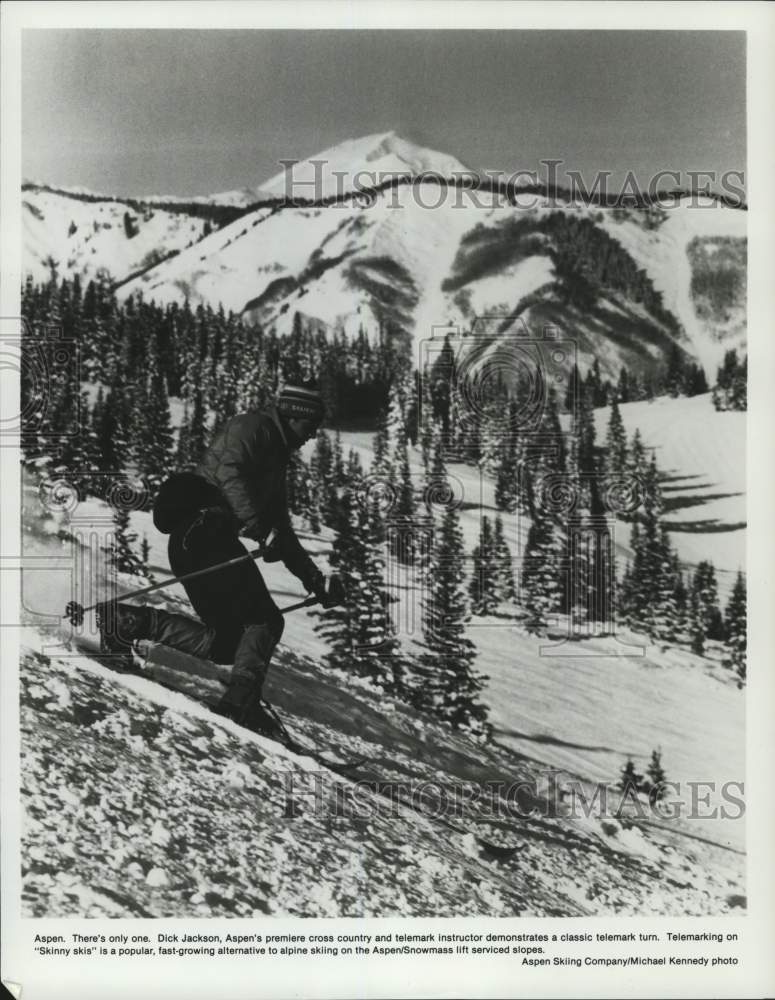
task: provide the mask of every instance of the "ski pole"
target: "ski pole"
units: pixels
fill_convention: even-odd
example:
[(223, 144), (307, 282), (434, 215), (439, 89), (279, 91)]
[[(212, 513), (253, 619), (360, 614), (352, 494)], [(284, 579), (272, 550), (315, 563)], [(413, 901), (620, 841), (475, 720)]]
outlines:
[[(122, 600), (135, 597), (179, 583), (187, 581), (240, 563), (249, 559), (254, 560), (260, 558), (264, 553), (265, 549), (263, 545), (238, 557), (177, 577), (168, 579), (141, 589), (122, 595)], [(83, 623), (83, 617), (86, 612), (93, 610), (105, 602), (99, 602), (85, 608), (75, 601), (71, 601), (67, 604), (65, 613), (62, 617), (70, 620), (71, 624), (77, 626)], [(290, 610), (301, 605), (294, 605)]]
[(281, 614), (285, 614), (301, 608), (313, 605), (319, 602), (319, 598), (313, 595), (301, 601), (281, 609), (279, 609)]

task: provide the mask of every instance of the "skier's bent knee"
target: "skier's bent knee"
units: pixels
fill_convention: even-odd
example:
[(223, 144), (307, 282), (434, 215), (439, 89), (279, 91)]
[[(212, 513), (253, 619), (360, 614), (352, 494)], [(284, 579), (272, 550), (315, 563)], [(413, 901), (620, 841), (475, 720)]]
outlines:
[(279, 642), (283, 634), (285, 625), (285, 620), (282, 614), (277, 609), (267, 623), (276, 642)]

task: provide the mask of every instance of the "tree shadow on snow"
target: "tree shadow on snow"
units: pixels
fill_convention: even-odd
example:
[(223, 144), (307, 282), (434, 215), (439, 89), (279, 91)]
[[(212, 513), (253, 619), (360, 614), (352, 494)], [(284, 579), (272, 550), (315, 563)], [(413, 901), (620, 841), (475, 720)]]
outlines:
[(496, 728), (494, 733), (499, 736), (506, 736), (517, 739), (522, 739), (540, 744), (545, 744), (577, 750), (618, 754), (622, 756), (627, 752), (604, 746), (597, 746), (575, 743), (542, 734), (529, 734), (510, 729)]

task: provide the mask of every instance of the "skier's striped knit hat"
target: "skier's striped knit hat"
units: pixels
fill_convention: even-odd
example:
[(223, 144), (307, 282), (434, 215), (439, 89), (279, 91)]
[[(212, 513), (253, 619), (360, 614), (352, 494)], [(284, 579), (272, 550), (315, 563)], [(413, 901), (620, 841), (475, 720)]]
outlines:
[(317, 389), (297, 384), (286, 384), (279, 393), (277, 399), (277, 407), (279, 412), (287, 418), (306, 419), (321, 423), (324, 415), (324, 407), (321, 393)]

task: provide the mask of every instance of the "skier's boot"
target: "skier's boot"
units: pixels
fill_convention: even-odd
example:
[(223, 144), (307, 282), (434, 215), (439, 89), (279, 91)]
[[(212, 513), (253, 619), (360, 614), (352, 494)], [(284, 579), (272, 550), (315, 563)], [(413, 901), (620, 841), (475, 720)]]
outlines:
[(129, 669), (137, 666), (132, 654), (136, 651), (135, 643), (141, 640), (162, 643), (197, 657), (207, 658), (214, 643), (215, 631), (199, 622), (184, 615), (174, 614), (147, 605), (141, 606), (132, 605), (125, 602), (112, 601), (99, 604), (96, 609), (96, 620), (100, 635), (101, 652), (114, 660), (111, 665), (118, 669)]
[(246, 693), (240, 705), (236, 706), (224, 696), (220, 703), (214, 707), (214, 711), (231, 719), (242, 727), (257, 734), (287, 745), (291, 742), (288, 733), (276, 717), (270, 713), (262, 700), (260, 691), (253, 689)]
[(96, 624), (99, 632), (101, 654), (112, 669), (134, 673), (138, 668), (134, 653), (133, 643), (137, 640), (148, 637), (151, 608), (131, 605), (124, 602), (108, 601), (97, 605), (95, 609)]

